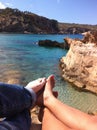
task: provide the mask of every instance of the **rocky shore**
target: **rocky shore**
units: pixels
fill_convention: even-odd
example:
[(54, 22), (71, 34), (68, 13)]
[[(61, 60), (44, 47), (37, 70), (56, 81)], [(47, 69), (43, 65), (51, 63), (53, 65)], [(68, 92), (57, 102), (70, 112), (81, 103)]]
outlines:
[(68, 44), (69, 50), (66, 56), (63, 56), (60, 60), (60, 65), (62, 72), (62, 76), (64, 79), (65, 80), (69, 82), (73, 85), (81, 89), (82, 90), (89, 91), (93, 93), (97, 94), (97, 36), (97, 32), (95, 32), (91, 33), (89, 32), (84, 34), (85, 35), (83, 39), (82, 40), (76, 39), (72, 39), (66, 38), (65, 41)]

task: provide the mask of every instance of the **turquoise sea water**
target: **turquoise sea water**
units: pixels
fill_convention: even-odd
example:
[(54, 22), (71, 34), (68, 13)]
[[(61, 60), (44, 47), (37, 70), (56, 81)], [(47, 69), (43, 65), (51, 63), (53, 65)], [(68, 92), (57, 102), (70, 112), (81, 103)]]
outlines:
[(71, 87), (68, 83), (62, 80), (60, 71), (59, 66), (59, 60), (62, 56), (66, 55), (67, 51), (62, 49), (57, 48), (41, 47), (37, 45), (38, 41), (41, 40), (49, 39), (51, 40), (55, 40), (59, 42), (63, 42), (64, 37), (78, 38), (82, 38), (82, 36), (80, 35), (42, 35), (24, 34), (0, 34), (0, 78), (1, 82), (8, 82), (6, 81), (13, 79), (11, 78), (16, 78), (16, 80), (20, 80), (21, 81), (20, 83), (24, 85), (28, 82), (37, 78), (42, 77), (47, 77), (51, 74), (55, 74), (56, 84), (55, 90), (58, 90), (59, 94), (59, 99), (63, 102), (81, 110), (86, 112), (91, 111), (95, 111), (97, 107), (97, 96), (93, 95), (94, 94), (84, 92), (80, 92)]

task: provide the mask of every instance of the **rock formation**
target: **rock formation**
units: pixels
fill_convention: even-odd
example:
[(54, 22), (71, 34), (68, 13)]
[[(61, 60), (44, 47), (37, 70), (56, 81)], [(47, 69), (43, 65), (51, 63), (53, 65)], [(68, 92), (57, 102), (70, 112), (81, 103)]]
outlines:
[(97, 44), (97, 31), (91, 31), (93, 32), (88, 31), (90, 32), (81, 33), (85, 36), (84, 37), (82, 40), (83, 43), (93, 43)]
[(38, 45), (41, 46), (49, 47), (53, 47), (64, 48), (62, 49), (66, 48), (66, 44), (64, 43), (60, 43), (56, 41), (48, 40), (39, 40)]
[(69, 49), (71, 45), (72, 44), (76, 44), (82, 41), (80, 39), (76, 39), (66, 38), (64, 39), (65, 43), (66, 49)]
[(66, 45), (65, 45), (67, 49), (69, 49), (71, 44), (76, 44), (80, 42), (83, 42), (85, 44), (92, 43), (97, 45), (97, 31), (93, 31), (91, 32), (89, 31), (81, 34), (84, 36), (82, 40), (81, 39), (77, 39), (65, 38), (64, 39)]
[(41, 34), (79, 34), (89, 31), (93, 30), (97, 30), (97, 26), (95, 25), (90, 25), (76, 24), (72, 23), (74, 24), (64, 23), (60, 23), (56, 20), (52, 19), (49, 19), (45, 17), (37, 15), (27, 11), (24, 11), (24, 12), (17, 9), (5, 8), (7, 9), (0, 9), (0, 32), (17, 33), (25, 33), (30, 34), (28, 33)]
[(39, 34), (37, 33), (41, 34), (41, 33), (45, 34), (49, 33), (53, 34), (58, 32), (59, 31), (58, 27), (58, 23), (57, 21), (52, 19), (53, 20), (40, 16), (39, 16), (30, 12), (25, 11), (25, 12), (20, 11), (17, 9), (5, 8), (7, 9), (0, 9), (0, 32), (7, 32), (22, 33), (34, 33)]
[(93, 43), (87, 42), (89, 43), (85, 42), (84, 44), (81, 40), (74, 40), (68, 39), (70, 47), (70, 48), (66, 56), (65, 58), (65, 56), (60, 59), (60, 64), (62, 71), (62, 77), (66, 80), (70, 82), (72, 84), (84, 90), (87, 90), (97, 94), (97, 46), (95, 42), (94, 44), (94, 40), (96, 42), (94, 39)]

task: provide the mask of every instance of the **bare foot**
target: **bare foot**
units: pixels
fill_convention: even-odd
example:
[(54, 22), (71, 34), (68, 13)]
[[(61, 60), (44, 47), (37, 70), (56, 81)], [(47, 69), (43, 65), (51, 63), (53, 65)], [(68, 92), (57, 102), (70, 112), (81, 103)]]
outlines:
[[(45, 106), (48, 98), (50, 97), (51, 99), (52, 96), (56, 98), (57, 98), (58, 94), (58, 92), (57, 91), (53, 91), (53, 89), (55, 85), (55, 80), (53, 75), (52, 75), (48, 77), (44, 90), (43, 95), (43, 99), (40, 99), (38, 105), (39, 106), (40, 106), (40, 109), (38, 117), (39, 121), (42, 122), (43, 115)], [(40, 97), (41, 97), (41, 96), (40, 95)], [(41, 105), (39, 105), (39, 104), (40, 104)]]
[(44, 105), (45, 105), (46, 101), (48, 98), (53, 96), (54, 97), (53, 93), (53, 89), (55, 85), (55, 80), (53, 75), (52, 75), (48, 77), (47, 82), (45, 86), (43, 97), (44, 101)]
[(28, 89), (33, 89), (33, 90), (36, 94), (38, 92), (45, 86), (46, 82), (46, 78), (40, 78), (38, 79), (28, 83), (26, 87)]
[[(40, 102), (43, 100), (40, 100), (38, 104), (38, 106), (40, 106), (40, 108), (38, 116), (39, 121), (42, 122), (44, 111), (45, 106), (44, 105), (44, 104)], [(57, 91), (53, 91), (53, 95), (57, 98), (58, 96), (58, 92)], [(40, 103), (41, 105), (39, 105)]]

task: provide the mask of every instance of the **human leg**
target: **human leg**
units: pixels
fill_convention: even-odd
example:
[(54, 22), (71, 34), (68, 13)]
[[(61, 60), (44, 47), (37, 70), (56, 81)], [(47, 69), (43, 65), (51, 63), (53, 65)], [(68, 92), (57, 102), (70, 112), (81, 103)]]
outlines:
[(26, 109), (30, 108), (34, 106), (36, 102), (35, 103), (36, 99), (36, 95), (38, 98), (37, 94), (44, 86), (46, 82), (46, 79), (45, 78), (41, 78), (36, 80), (35, 80), (31, 82), (25, 87), (17, 85), (2, 83), (0, 81), (0, 118), (3, 117), (9, 117), (21, 112), (25, 109)]
[(65, 125), (73, 129), (80, 130), (96, 130), (97, 128), (97, 116), (91, 116), (85, 113), (80, 111), (80, 110), (73, 108), (65, 104), (64, 104), (56, 98), (54, 97), (52, 89), (53, 89), (54, 85), (54, 76), (50, 76), (47, 81), (47, 82), (45, 86), (44, 95), (43, 93), (44, 104), (53, 114), (56, 118), (62, 122), (64, 123), (62, 124), (67, 124)]
[(31, 119), (29, 110), (25, 109), (27, 110), (22, 111), (24, 112), (18, 113), (18, 114), (13, 116), (9, 118), (7, 118), (3, 121), (0, 122), (0, 130), (30, 130), (31, 123)]
[(45, 108), (44, 107), (44, 112), (42, 122), (42, 130), (75, 130), (70, 128), (64, 124), (53, 115), (49, 109)]
[[(30, 107), (34, 105), (36, 103), (34, 99), (35, 92), (38, 99), (38, 97), (37, 93), (43, 88), (46, 82), (46, 80), (45, 78), (41, 78), (29, 83), (26, 87), (23, 87), (16, 85), (1, 83), (0, 84), (0, 116), (2, 117), (6, 117), (6, 119), (0, 122), (0, 130), (28, 130), (30, 129), (31, 121), (29, 111)], [(37, 99), (36, 100), (37, 102)]]

